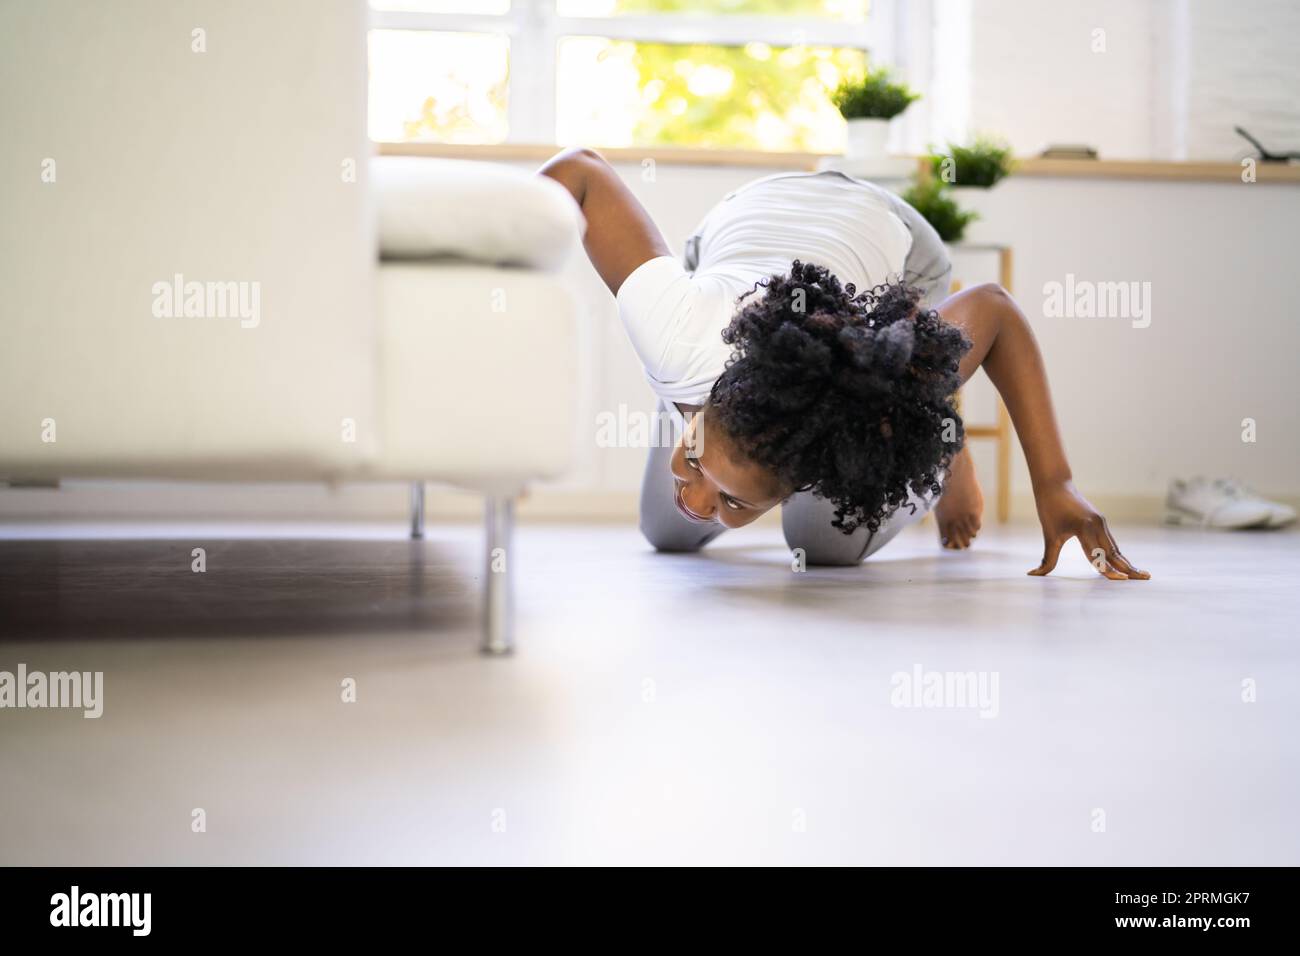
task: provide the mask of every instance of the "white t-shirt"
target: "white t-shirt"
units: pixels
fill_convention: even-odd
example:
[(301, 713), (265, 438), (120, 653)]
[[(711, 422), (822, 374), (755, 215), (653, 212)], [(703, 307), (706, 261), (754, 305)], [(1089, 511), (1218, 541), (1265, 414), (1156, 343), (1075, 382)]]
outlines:
[(752, 291), (758, 281), (774, 274), (788, 274), (794, 260), (824, 266), (844, 284), (853, 283), (859, 291), (901, 277), (913, 237), (894, 210), (892, 196), (881, 188), (834, 172), (778, 175), (754, 181), (731, 194), (709, 212), (698, 228), (698, 263), (692, 274), (673, 256), (650, 258), (630, 274), (616, 294), (620, 316), (653, 390), (672, 409), (674, 403), (702, 405), (732, 352), (720, 337), (738, 308), (738, 299)]

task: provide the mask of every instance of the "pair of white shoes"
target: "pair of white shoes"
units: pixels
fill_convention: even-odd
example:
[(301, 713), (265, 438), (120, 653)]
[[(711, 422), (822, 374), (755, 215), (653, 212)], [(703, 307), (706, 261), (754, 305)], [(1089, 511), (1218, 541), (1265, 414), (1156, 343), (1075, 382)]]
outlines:
[(1297, 513), (1295, 509), (1283, 504), (1264, 499), (1239, 482), (1228, 479), (1211, 480), (1198, 477), (1187, 481), (1175, 480), (1171, 482), (1166, 500), (1166, 522), (1171, 524), (1190, 525), (1220, 529), (1281, 528), (1296, 521)]

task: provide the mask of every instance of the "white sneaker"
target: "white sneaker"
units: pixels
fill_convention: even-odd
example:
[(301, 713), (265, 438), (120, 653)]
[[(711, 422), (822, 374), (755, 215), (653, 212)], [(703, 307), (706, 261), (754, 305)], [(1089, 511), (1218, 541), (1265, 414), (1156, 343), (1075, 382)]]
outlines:
[(1272, 517), (1272, 510), (1267, 503), (1242, 498), (1229, 493), (1218, 483), (1199, 477), (1186, 481), (1176, 479), (1170, 483), (1166, 501), (1166, 522), (1171, 524), (1190, 525), (1222, 529), (1240, 529), (1267, 526)]
[(1266, 526), (1270, 528), (1282, 528), (1297, 520), (1297, 511), (1290, 506), (1263, 498), (1246, 485), (1233, 479), (1222, 479), (1214, 482), (1227, 495), (1238, 500), (1262, 505), (1269, 509), (1270, 515)]

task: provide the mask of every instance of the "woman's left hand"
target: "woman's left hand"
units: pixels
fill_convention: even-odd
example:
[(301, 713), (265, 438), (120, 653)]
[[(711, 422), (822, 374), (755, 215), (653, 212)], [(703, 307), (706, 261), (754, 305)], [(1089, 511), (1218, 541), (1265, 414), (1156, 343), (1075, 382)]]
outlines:
[(1075, 488), (1071, 481), (1063, 481), (1036, 492), (1036, 504), (1044, 539), (1044, 554), (1040, 565), (1027, 573), (1036, 576), (1047, 575), (1054, 569), (1063, 545), (1072, 538), (1077, 537), (1089, 561), (1102, 574), (1110, 580), (1149, 579), (1150, 573), (1136, 568), (1121, 554), (1104, 518)]

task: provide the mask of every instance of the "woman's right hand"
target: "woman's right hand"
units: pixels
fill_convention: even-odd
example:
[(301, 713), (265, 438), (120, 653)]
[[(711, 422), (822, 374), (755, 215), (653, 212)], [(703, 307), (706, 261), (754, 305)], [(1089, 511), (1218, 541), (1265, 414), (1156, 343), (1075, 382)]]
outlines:
[(1029, 571), (1028, 575), (1041, 576), (1049, 574), (1056, 566), (1061, 549), (1072, 538), (1077, 538), (1086, 556), (1099, 573), (1112, 580), (1149, 579), (1150, 574), (1133, 566), (1120, 552), (1104, 518), (1074, 486), (1072, 481), (1053, 482), (1045, 488), (1035, 490), (1037, 508), (1044, 539), (1044, 555), (1038, 567)]

